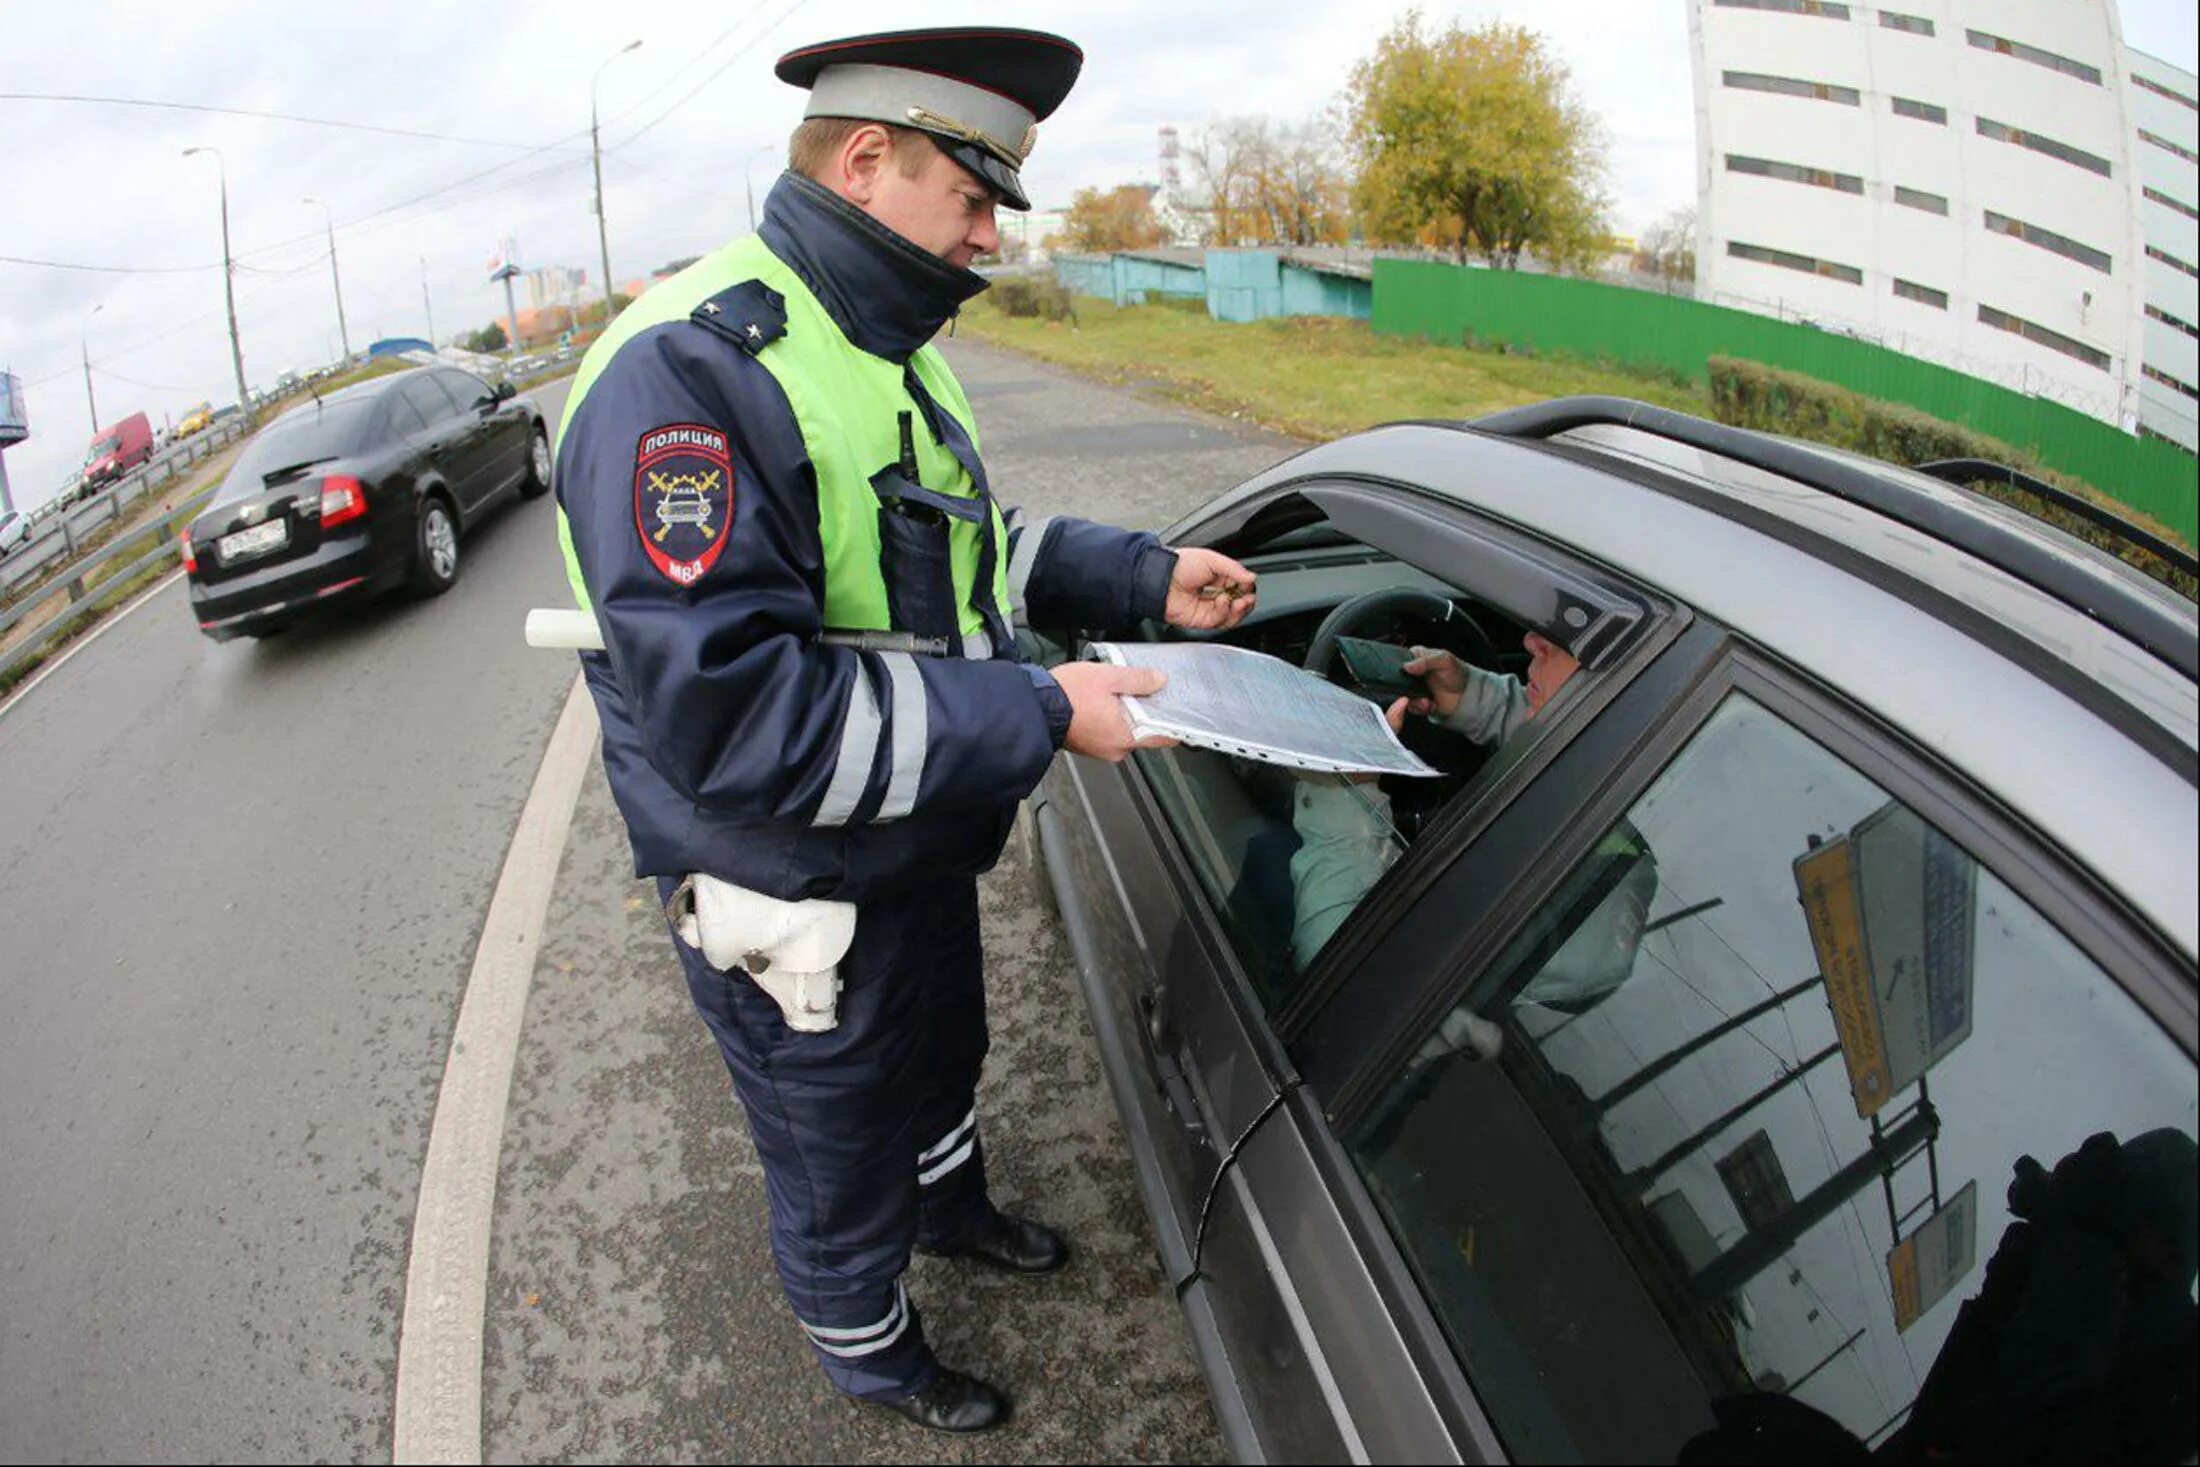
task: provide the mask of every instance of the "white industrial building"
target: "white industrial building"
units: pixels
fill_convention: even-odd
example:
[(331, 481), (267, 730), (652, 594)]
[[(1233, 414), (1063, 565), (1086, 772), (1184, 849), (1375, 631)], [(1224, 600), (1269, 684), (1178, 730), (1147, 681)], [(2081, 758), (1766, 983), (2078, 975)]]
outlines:
[(1689, 0), (1699, 147), (1698, 296), (1703, 300), (1835, 329), (2193, 447), (2193, 106), (2190, 77), (2126, 50), (2113, 0), (1900, 0), (1900, 10), (1822, 0)]
[(2138, 186), (2144, 304), (2142, 367), (2137, 387), (2140, 431), (2167, 438), (2190, 450), (2200, 450), (2200, 267), (2200, 187), (2200, 81), (2190, 72), (2129, 48), (2124, 51), (2128, 110), (2134, 133), (2133, 172)]

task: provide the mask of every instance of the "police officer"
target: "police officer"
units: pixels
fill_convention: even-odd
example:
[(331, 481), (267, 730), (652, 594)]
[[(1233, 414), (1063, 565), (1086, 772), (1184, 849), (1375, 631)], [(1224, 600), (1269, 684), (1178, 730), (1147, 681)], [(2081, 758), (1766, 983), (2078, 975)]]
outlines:
[(806, 47), (780, 58), (776, 74), (811, 97), (757, 232), (705, 257), (634, 302), (588, 353), (570, 396), (558, 448), (561, 539), (575, 596), (600, 624), (605, 649), (582, 657), (602, 725), (604, 763), (642, 875), (658, 877), (693, 1000), (722, 1049), (765, 1171), (774, 1257), (794, 1314), (833, 1384), (930, 1428), (970, 1432), (1006, 1419), (1002, 1393), (935, 1360), (901, 1279), (913, 1246), (1026, 1275), (1060, 1269), (1069, 1245), (1041, 1223), (999, 1212), (988, 1199), (975, 1086), (987, 1046), (974, 878), (996, 862), (1018, 805), (1060, 748), (1117, 761), (1134, 746), (1118, 695), (1157, 691), (1159, 675), (1083, 662), (1048, 672), (1018, 658), (1017, 623), (1127, 629), (1146, 618), (1195, 627), (1233, 626), (1253, 606), (1254, 576), (1228, 557), (1074, 519), (1024, 521), (996, 504), (969, 403), (931, 338), (986, 282), (967, 267), (997, 244), (996, 207), (1029, 208), (1019, 169), (1083, 64), (1068, 40), (1026, 31), (956, 28), (867, 36)]

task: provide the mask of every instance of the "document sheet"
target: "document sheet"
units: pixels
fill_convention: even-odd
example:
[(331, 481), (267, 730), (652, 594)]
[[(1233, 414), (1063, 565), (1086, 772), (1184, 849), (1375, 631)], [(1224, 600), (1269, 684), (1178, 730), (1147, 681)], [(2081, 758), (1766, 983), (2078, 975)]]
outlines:
[(1139, 737), (1166, 736), (1184, 743), (1285, 766), (1334, 773), (1374, 773), (1433, 777), (1440, 773), (1402, 746), (1376, 705), (1294, 665), (1268, 655), (1214, 643), (1141, 644), (1095, 643), (1088, 649), (1095, 658), (1123, 666), (1150, 667), (1166, 673), (1169, 683), (1156, 695), (1122, 698), (1133, 730)]

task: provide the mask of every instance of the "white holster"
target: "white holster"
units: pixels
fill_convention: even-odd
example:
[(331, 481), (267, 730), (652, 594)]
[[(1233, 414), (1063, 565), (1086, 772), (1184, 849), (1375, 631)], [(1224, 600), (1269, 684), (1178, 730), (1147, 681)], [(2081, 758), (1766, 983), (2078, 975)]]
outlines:
[(741, 969), (778, 1004), (790, 1029), (811, 1033), (828, 1031), (837, 1026), (838, 964), (852, 942), (856, 921), (855, 904), (818, 899), (790, 903), (699, 873), (684, 878), (667, 903), (667, 916), (681, 940), (702, 953), (711, 966), (723, 970)]

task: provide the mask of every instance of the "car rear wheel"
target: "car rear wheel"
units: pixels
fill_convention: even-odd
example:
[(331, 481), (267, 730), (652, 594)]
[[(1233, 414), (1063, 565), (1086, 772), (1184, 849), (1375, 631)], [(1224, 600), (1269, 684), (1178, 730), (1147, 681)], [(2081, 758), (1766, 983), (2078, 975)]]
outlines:
[(551, 487), (552, 461), (546, 433), (539, 428), (531, 431), (527, 471), (519, 492), (526, 498), (539, 497)]
[(460, 554), (457, 527), (449, 506), (439, 498), (429, 498), (423, 501), (419, 516), (414, 562), (410, 578), (410, 586), (416, 594), (426, 597), (440, 595), (455, 583), (460, 569)]

